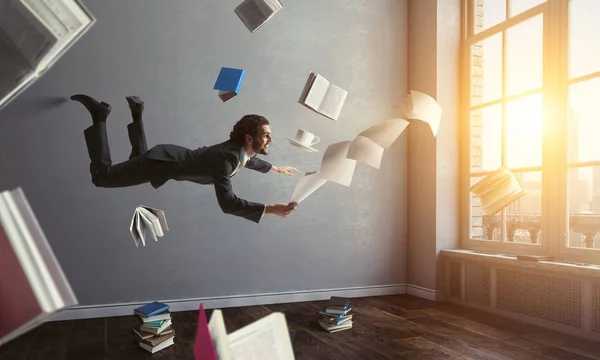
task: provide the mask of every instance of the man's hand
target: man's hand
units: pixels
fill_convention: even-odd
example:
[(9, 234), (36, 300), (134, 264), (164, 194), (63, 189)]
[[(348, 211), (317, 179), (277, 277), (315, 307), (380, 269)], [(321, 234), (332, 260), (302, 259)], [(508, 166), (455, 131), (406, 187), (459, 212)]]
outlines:
[(289, 166), (272, 166), (271, 171), (281, 174), (293, 176), (294, 175), (293, 172), (299, 172), (299, 170), (293, 167)]
[(290, 204), (278, 204), (266, 205), (266, 209), (265, 214), (270, 214), (278, 216), (283, 218), (287, 218), (292, 211), (298, 206), (298, 203), (292, 202), (288, 203)]

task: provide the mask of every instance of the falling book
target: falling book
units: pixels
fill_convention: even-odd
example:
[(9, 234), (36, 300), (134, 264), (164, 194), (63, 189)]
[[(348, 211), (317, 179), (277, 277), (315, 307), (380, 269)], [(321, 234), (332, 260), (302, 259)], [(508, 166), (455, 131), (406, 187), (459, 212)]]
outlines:
[(78, 304), (77, 299), (64, 273), (21, 188), (0, 192), (0, 275), (0, 346), (31, 330), (44, 322), (49, 321), (64, 310)]
[(49, 70), (57, 60), (65, 54), (71, 46), (83, 36), (95, 22), (95, 19), (79, 0), (2, 0), (0, 7), (0, 109), (4, 107)]
[(234, 11), (250, 32), (253, 33), (261, 27), (277, 13), (283, 6), (279, 0), (244, 0), (241, 4), (236, 7)]
[(146, 243), (146, 239), (150, 238), (158, 241), (157, 237), (161, 237), (164, 236), (164, 231), (169, 230), (165, 215), (163, 211), (143, 205), (136, 208), (130, 224), (130, 231), (137, 248), (141, 242), (144, 247)]
[(337, 120), (343, 107), (348, 94), (348, 92), (337, 86), (330, 83), (327, 79), (320, 75), (311, 72), (298, 101), (305, 106), (333, 120)]
[(213, 87), (214, 90), (219, 90), (218, 97), (224, 102), (225, 102), (238, 94), (246, 71), (242, 69), (238, 69), (222, 67), (220, 71), (216, 81)]
[(227, 335), (222, 311), (218, 309), (213, 310), (210, 321), (208, 323), (202, 302), (200, 304), (194, 349), (195, 360), (219, 360), (252, 359), (291, 360), (295, 359), (289, 331), (284, 314), (279, 312), (274, 312)]

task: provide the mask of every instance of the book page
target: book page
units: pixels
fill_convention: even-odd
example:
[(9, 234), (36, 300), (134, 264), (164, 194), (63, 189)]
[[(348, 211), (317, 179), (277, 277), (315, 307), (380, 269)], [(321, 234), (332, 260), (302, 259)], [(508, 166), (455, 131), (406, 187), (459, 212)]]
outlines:
[(139, 233), (138, 232), (138, 224), (137, 226), (138, 218), (138, 212), (136, 211), (135, 210), (130, 224), (130, 232), (134, 240), (136, 247), (138, 247), (141, 242), (141, 237)]
[(236, 7), (234, 11), (250, 32), (254, 32), (266, 21), (267, 17), (263, 14), (259, 5), (253, 0), (244, 0), (241, 4)]
[(406, 120), (401, 118), (395, 118), (393, 119), (388, 119), (378, 123), (358, 134), (359, 135), (369, 139), (383, 148), (386, 149), (391, 146), (406, 128), (410, 123)]
[(62, 303), (57, 305), (57, 309), (62, 309), (73, 306), (79, 303), (72, 288), (42, 229), (26, 197), (22, 188), (17, 188), (11, 192), (12, 197), (27, 229), (28, 229), (34, 244), (38, 250), (42, 260), (53, 282), (46, 284), (56, 289)]
[(9, 41), (4, 34), (0, 31), (0, 54), (2, 54), (0, 61), (0, 109), (6, 104), (28, 84), (36, 78), (34, 71), (35, 69)]
[(22, 56), (32, 67), (36, 67), (43, 58), (58, 41), (58, 37), (46, 23), (25, 4), (18, 0), (13, 0), (8, 3), (0, 14), (0, 31), (4, 34), (6, 39), (20, 52)]
[(285, 318), (282, 313), (273, 313), (232, 333), (228, 336), (233, 357), (236, 360), (294, 360), (294, 355), (290, 337)]
[(267, 6), (271, 9), (272, 13), (273, 14), (280, 10), (283, 6), (279, 0), (264, 0)]
[(208, 324), (210, 335), (216, 354), (218, 360), (232, 360), (233, 358), (230, 349), (229, 340), (227, 334), (226, 328), (221, 310), (216, 309), (212, 312), (210, 320)]
[(331, 85), (325, 95), (323, 100), (318, 109), (318, 112), (334, 120), (337, 120), (347, 97), (348, 92), (335, 85)]
[(411, 90), (409, 95), (404, 98), (396, 108), (398, 108), (405, 119), (414, 120), (418, 120), (426, 122), (430, 127), (434, 136), (437, 135), (442, 114), (442, 110), (439, 104), (430, 96), (421, 92)]
[(290, 202), (294, 202), (299, 203), (305, 199), (328, 181), (322, 178), (321, 179), (319, 172), (315, 171), (316, 172), (308, 172), (301, 178), (296, 187), (292, 195)]
[(321, 107), (321, 106), (329, 87), (329, 82), (325, 78), (318, 74), (316, 74), (312, 85), (303, 103), (316, 111)]
[(154, 232), (154, 226), (151, 221), (146, 218), (143, 213), (140, 210), (139, 214), (140, 214), (139, 218), (140, 220), (141, 226), (140, 228), (143, 235), (144, 241), (148, 238), (152, 238), (156, 241), (158, 241), (156, 234)]
[(136, 211), (135, 214), (136, 220), (135, 218), (136, 234), (138, 235), (143, 246), (145, 246), (146, 242), (145, 232), (144, 229), (144, 225), (142, 221), (142, 217), (140, 215), (138, 211)]
[(143, 207), (139, 206), (138, 209), (142, 214), (145, 220), (147, 220), (152, 225), (151, 230), (155, 235), (161, 237), (164, 235), (162, 229), (160, 222), (157, 216), (155, 215), (147, 209)]
[(346, 158), (351, 141), (345, 141), (332, 144), (327, 148), (323, 156), (321, 165), (320, 176), (328, 181), (337, 183), (346, 186), (350, 186), (353, 176), (356, 164), (356, 160)]
[(167, 231), (169, 230), (164, 211), (154, 208), (150, 208), (152, 207), (142, 205), (142, 207), (146, 209), (158, 217), (162, 230)]
[(355, 160), (359, 163), (363, 163), (379, 170), (384, 150), (383, 148), (371, 140), (363, 136), (359, 135), (351, 142), (346, 158)]
[(46, 12), (58, 20), (61, 25), (66, 29), (66, 31), (43, 59), (38, 66), (38, 71), (42, 71), (53, 63), (62, 53), (69, 46), (92, 24), (93, 20), (82, 8), (80, 4), (73, 0), (21, 0), (30, 2), (40, 4), (39, 9), (42, 13)]

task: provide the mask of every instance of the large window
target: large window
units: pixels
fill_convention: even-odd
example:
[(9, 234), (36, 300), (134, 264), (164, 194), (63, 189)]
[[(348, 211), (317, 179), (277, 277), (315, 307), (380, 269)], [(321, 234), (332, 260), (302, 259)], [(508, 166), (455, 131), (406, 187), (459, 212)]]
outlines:
[[(467, 11), (464, 44), (464, 87), (465, 151), (467, 162), (463, 196), (469, 201), (465, 209), (465, 227), (468, 231), (467, 248), (506, 253), (530, 253), (551, 255), (561, 259), (600, 263), (600, 240), (600, 49), (595, 47), (596, 36), (600, 34), (600, 22), (596, 18), (600, 11), (600, 0), (465, 0)], [(483, 211), (480, 201), (467, 188), (501, 166), (505, 166), (515, 174), (525, 192), (524, 196), (497, 214), (490, 216)]]

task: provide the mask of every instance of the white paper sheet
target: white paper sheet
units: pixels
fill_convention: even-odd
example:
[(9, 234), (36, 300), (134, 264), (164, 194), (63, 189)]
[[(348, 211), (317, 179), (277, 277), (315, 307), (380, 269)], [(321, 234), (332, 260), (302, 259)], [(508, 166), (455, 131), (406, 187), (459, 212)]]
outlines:
[(328, 181), (320, 177), (320, 173), (316, 171), (314, 172), (308, 172), (301, 178), (296, 187), (292, 195), (290, 202), (294, 202), (299, 203), (305, 199)]
[(294, 354), (288, 329), (286, 323), (285, 316), (281, 313), (272, 313), (263, 318), (240, 329), (228, 335), (232, 355), (234, 360), (294, 360)]
[(398, 107), (403, 115), (406, 119), (417, 120), (423, 121), (429, 124), (434, 136), (437, 135), (442, 114), (441, 106), (430, 96), (421, 92), (411, 90), (409, 95), (403, 99)]
[(356, 162), (365, 164), (375, 168), (379, 170), (384, 150), (384, 148), (380, 146), (371, 140), (363, 136), (359, 135), (351, 142), (346, 158), (355, 160)]
[(323, 156), (321, 166), (320, 177), (328, 181), (337, 183), (346, 186), (350, 186), (353, 176), (356, 164), (356, 160), (346, 158), (351, 141), (345, 141), (332, 144), (327, 148)]
[(384, 149), (390, 147), (406, 128), (410, 124), (407, 120), (400, 118), (394, 118), (382, 121), (374, 125), (358, 134), (359, 135), (369, 139)]

